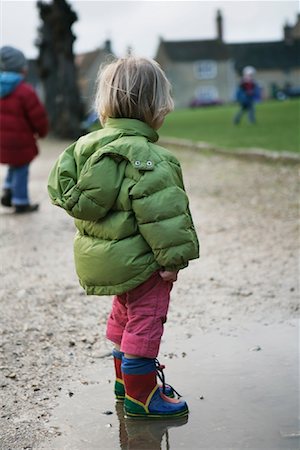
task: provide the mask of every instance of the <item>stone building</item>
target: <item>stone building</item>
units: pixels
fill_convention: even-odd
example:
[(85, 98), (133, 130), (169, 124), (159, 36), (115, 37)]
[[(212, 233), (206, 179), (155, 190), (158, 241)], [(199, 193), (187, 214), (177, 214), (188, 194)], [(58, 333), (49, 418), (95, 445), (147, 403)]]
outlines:
[(78, 73), (78, 82), (82, 100), (85, 110), (85, 114), (87, 115), (93, 111), (93, 106), (95, 98), (96, 85), (96, 81), (99, 68), (102, 64), (108, 61), (114, 57), (111, 47), (111, 40), (106, 40), (102, 48), (99, 48), (93, 51), (88, 52), (81, 54), (76, 55), (75, 62), (77, 67)]
[(294, 26), (286, 24), (283, 29), (283, 40), (271, 42), (240, 43), (228, 44), (223, 40), (223, 21), (222, 14), (218, 10), (216, 18), (216, 38), (211, 40), (175, 41), (166, 41), (161, 38), (155, 58), (166, 72), (173, 86), (173, 93), (176, 107), (186, 107), (192, 105), (202, 105), (229, 102), (234, 99), (236, 89), (243, 67), (250, 65), (256, 68), (256, 78), (261, 87), (264, 98), (271, 97), (275, 85), (281, 88), (288, 86), (300, 89), (300, 15), (298, 15), (297, 20)]

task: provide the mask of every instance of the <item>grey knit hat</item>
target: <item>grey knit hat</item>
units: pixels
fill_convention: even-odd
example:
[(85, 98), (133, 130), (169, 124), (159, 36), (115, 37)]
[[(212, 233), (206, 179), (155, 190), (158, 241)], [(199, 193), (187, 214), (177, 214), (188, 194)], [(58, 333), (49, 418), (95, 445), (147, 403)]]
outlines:
[(13, 47), (9, 46), (4, 46), (0, 48), (0, 70), (10, 72), (20, 72), (27, 68), (27, 61), (23, 53), (19, 50)]

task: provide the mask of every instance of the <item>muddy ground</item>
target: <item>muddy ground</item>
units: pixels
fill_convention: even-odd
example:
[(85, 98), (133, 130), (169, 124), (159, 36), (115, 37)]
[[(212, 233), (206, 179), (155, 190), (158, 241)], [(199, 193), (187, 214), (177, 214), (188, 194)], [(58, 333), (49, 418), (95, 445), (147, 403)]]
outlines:
[[(74, 228), (71, 217), (49, 203), (46, 190), (47, 174), (56, 157), (68, 143), (47, 140), (41, 143), (41, 156), (31, 165), (31, 199), (41, 204), (40, 212), (30, 215), (16, 216), (7, 209), (0, 208), (1, 269), (0, 296), (1, 326), (0, 343), (1, 429), (0, 446), (1, 450), (40, 449), (42, 444), (58, 434), (57, 428), (51, 425), (51, 414), (62, 395), (70, 399), (74, 394), (71, 387), (75, 380), (87, 385), (84, 373), (107, 362), (110, 346), (104, 338), (106, 318), (112, 301), (105, 297), (87, 297), (78, 284), (73, 265), (72, 246)], [(287, 323), (299, 315), (298, 259), (299, 255), (299, 164), (230, 157), (175, 150), (182, 163), (186, 187), (190, 197), (191, 208), (201, 243), (201, 259), (190, 264), (189, 268), (182, 272), (174, 288), (167, 326), (168, 348), (172, 347), (170, 339), (181, 340), (181, 347), (188, 355), (190, 343), (199, 330), (206, 335), (232, 333), (251, 323), (267, 326)], [(0, 173), (3, 181), (4, 170), (3, 166)], [(173, 358), (170, 353), (161, 357)]]

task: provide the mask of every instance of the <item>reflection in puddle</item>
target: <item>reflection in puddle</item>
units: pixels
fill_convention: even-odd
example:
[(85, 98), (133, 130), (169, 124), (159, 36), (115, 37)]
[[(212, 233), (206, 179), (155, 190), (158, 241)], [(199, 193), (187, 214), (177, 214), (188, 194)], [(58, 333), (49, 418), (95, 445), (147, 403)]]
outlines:
[(165, 419), (150, 420), (144, 419), (139, 420), (124, 418), (123, 403), (119, 402), (115, 406), (117, 416), (119, 420), (119, 430), (120, 448), (123, 450), (159, 450), (163, 449), (170, 450), (169, 436), (168, 429), (174, 427), (179, 427), (185, 425), (188, 421), (188, 417)]
[[(103, 359), (84, 372), (83, 378), (88, 381), (83, 384), (78, 380), (69, 383), (61, 393), (58, 405), (53, 411), (49, 426), (58, 433), (40, 446), (36, 450), (128, 450), (229, 449), (233, 450), (266, 449), (299, 450), (299, 372), (298, 368), (299, 354), (299, 326), (296, 322), (269, 325), (251, 324), (241, 330), (219, 334), (209, 333), (194, 333), (187, 343), (182, 341), (181, 336), (176, 340), (166, 339), (170, 347), (164, 346), (163, 352), (168, 355), (172, 351), (175, 356), (168, 360), (168, 381), (177, 386), (181, 386), (190, 411), (189, 418), (163, 420), (131, 419), (124, 418), (122, 402), (115, 405), (113, 391), (113, 363), (111, 358)], [(185, 351), (184, 364), (181, 356)], [(75, 394), (69, 396), (70, 390)]]

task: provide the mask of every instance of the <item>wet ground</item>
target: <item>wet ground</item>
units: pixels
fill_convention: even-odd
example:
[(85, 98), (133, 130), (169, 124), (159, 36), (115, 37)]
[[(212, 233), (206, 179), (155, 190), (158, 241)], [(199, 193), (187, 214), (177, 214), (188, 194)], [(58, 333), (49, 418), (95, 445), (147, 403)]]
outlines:
[(224, 326), (223, 335), (212, 333), (197, 333), (189, 340), (188, 353), (182, 352), (187, 346), (178, 337), (173, 346), (167, 345), (168, 337), (166, 332), (166, 343), (162, 345), (162, 361), (167, 364), (166, 374), (171, 383), (181, 391), (189, 405), (190, 414), (188, 419), (160, 421), (150, 421), (125, 419), (121, 403), (115, 404), (112, 392), (112, 359), (108, 358), (92, 370), (85, 373), (84, 379), (70, 385), (72, 396), (63, 394), (59, 400), (59, 406), (54, 409), (50, 425), (61, 435), (49, 443), (38, 447), (42, 450), (123, 449), (134, 450), (149, 449), (193, 449), (298, 449), (300, 441), (298, 370), (298, 323), (292, 321), (285, 324), (269, 326), (250, 324), (237, 331)]
[[(192, 151), (175, 151), (181, 161), (194, 219), (201, 241), (201, 258), (179, 274), (179, 280), (174, 286), (160, 358), (166, 366), (167, 380), (187, 399), (191, 412), (188, 422), (168, 428), (166, 424), (137, 424), (122, 420), (122, 410), (115, 411), (112, 389), (113, 379), (110, 345), (104, 338), (106, 320), (111, 304), (110, 298), (86, 297), (78, 284), (74, 268), (72, 250), (74, 226), (69, 216), (49, 203), (46, 188), (47, 174), (56, 157), (68, 143), (47, 140), (43, 143), (41, 156), (32, 164), (31, 185), (32, 200), (41, 202), (41, 211), (32, 215), (17, 216), (0, 207), (0, 385), (1, 389), (0, 450), (46, 449), (103, 450), (114, 448), (156, 448), (175, 449), (221, 448), (228, 449), (293, 449), (299, 447), (299, 419), (297, 387), (299, 292), (299, 164), (235, 158)], [(104, 411), (112, 411), (113, 415), (104, 415)], [(1, 166), (0, 175), (3, 180), (4, 170)]]

